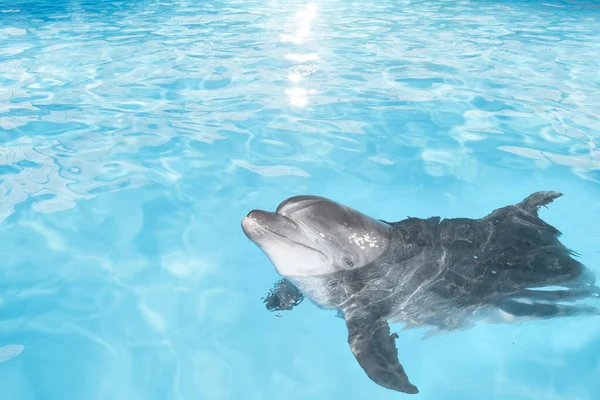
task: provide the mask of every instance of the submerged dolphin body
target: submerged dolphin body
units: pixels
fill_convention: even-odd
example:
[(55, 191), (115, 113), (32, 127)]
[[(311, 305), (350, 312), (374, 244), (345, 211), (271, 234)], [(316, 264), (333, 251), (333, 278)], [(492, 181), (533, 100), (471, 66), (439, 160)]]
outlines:
[(558, 241), (559, 231), (539, 218), (538, 210), (562, 195), (556, 192), (536, 192), (517, 204), (498, 209), (482, 219), (410, 218), (392, 223), (374, 219), (350, 208), (324, 198), (313, 196), (297, 196), (284, 201), (274, 213), (257, 210), (251, 211), (241, 222), (247, 236), (264, 251), (284, 279), (276, 284), (265, 301), (270, 310), (291, 309), (306, 297), (324, 309), (337, 309), (347, 324), (349, 345), (359, 364), (372, 380), (383, 387), (410, 394), (418, 393), (417, 387), (411, 383), (398, 359), (395, 341), (397, 334), (391, 334), (388, 322), (403, 322), (408, 326), (428, 326), (442, 330), (460, 329), (477, 319), (493, 314), (532, 318), (548, 318), (565, 315), (598, 314), (595, 307), (558, 304), (592, 296), (598, 292), (593, 274), (572, 257), (573, 253)]

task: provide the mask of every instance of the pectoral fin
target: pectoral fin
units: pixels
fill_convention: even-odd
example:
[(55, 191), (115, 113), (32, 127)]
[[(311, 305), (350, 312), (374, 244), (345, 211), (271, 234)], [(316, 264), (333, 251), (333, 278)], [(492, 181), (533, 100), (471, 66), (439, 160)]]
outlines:
[(415, 394), (419, 392), (416, 386), (412, 385), (398, 359), (395, 341), (397, 334), (390, 335), (390, 328), (386, 320), (355, 319), (351, 319), (347, 321), (348, 333), (348, 341), (352, 351), (358, 362), (370, 379), (381, 386), (404, 393)]
[(302, 302), (304, 297), (300, 290), (288, 280), (284, 278), (276, 283), (263, 300), (268, 310), (273, 311), (277, 311), (290, 310)]

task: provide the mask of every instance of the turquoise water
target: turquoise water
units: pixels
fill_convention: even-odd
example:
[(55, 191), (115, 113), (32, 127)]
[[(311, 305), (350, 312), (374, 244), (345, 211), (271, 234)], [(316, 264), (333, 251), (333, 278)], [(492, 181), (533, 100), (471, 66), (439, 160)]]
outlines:
[[(600, 275), (600, 61), (600, 4), (589, 1), (376, 1), (333, 0), (297, 1), (54, 1), (0, 1), (0, 394), (1, 399), (385, 399), (410, 398), (377, 386), (366, 377), (349, 350), (343, 321), (307, 302), (279, 318), (265, 309), (261, 299), (278, 277), (269, 261), (243, 234), (239, 221), (252, 208), (273, 209), (285, 198), (302, 192), (326, 196), (382, 219), (399, 220), (409, 216), (479, 217), (541, 189), (564, 192), (541, 216), (564, 233), (563, 242), (580, 254), (580, 261)], [(482, 325), (472, 329), (423, 339), (423, 330), (399, 331), (398, 355), (422, 399), (590, 399), (600, 397), (600, 325), (597, 317), (577, 317), (514, 325)]]

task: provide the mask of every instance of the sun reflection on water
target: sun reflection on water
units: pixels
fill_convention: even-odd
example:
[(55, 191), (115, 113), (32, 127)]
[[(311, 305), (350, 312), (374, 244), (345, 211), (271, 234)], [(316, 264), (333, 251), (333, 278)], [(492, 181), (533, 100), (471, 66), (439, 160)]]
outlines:
[(299, 21), (299, 26), (297, 30), (295, 35), (282, 35), (280, 39), (284, 42), (291, 42), (295, 44), (301, 44), (305, 42), (310, 33), (312, 26), (312, 21), (316, 18), (317, 14), (317, 9), (315, 3), (311, 3), (306, 6), (306, 9), (298, 11), (296, 14), (296, 16)]
[[(288, 81), (292, 83), (292, 87), (286, 90), (285, 92), (289, 99), (289, 103), (293, 106), (300, 107), (305, 107), (308, 103), (308, 99), (307, 95), (316, 93), (315, 89), (308, 89), (300, 85), (305, 75), (297, 70), (303, 70), (303, 63), (317, 62), (321, 60), (318, 54), (313, 52), (302, 52), (303, 48), (298, 48), (297, 51), (285, 54), (285, 59), (294, 62), (298, 63), (296, 70), (288, 75)], [(303, 45), (309, 38), (314, 21), (317, 16), (317, 6), (313, 3), (308, 3), (306, 7), (297, 12), (295, 16), (298, 21), (298, 27), (294, 35), (285, 34), (281, 36), (281, 41), (292, 43), (295, 45)], [(311, 68), (304, 68), (305, 70)]]

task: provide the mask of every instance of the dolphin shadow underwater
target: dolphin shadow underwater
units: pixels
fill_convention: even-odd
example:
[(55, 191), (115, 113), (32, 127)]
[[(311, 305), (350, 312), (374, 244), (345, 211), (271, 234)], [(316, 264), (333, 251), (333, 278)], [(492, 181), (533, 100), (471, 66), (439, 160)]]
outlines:
[(420, 392), (410, 381), (398, 358), (396, 345), (397, 333), (391, 334), (389, 322), (403, 322), (406, 328), (424, 326), (443, 332), (466, 328), (476, 321), (495, 316), (496, 322), (505, 322), (507, 315), (513, 321), (581, 315), (600, 315), (598, 308), (573, 304), (576, 300), (598, 296), (594, 273), (572, 257), (574, 253), (559, 242), (560, 231), (539, 218), (538, 210), (563, 194), (555, 192), (535, 192), (517, 204), (503, 207), (480, 219), (431, 217), (427, 219), (409, 218), (396, 222), (377, 220), (326, 198), (314, 196), (296, 196), (283, 201), (275, 212), (252, 210), (242, 221), (242, 227), (247, 237), (265, 253), (283, 279), (275, 284), (264, 301), (269, 310), (291, 310), (306, 297), (321, 308), (337, 310), (346, 323), (350, 348), (358, 362), (370, 379), (383, 387), (408, 394)]

